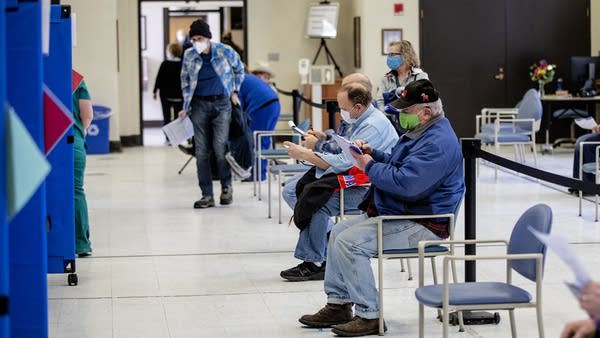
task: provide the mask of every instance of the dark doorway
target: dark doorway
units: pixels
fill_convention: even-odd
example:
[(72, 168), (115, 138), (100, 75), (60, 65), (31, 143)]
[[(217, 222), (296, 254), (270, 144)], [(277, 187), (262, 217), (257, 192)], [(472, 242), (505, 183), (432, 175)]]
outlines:
[[(452, 121), (459, 137), (472, 137), (475, 131), (475, 117), (483, 107), (509, 107), (515, 105), (527, 89), (537, 85), (529, 79), (529, 66), (543, 57), (558, 66), (555, 78), (568, 78), (570, 55), (590, 55), (590, 31), (589, 0), (458, 0), (452, 1), (420, 0), (420, 46), (422, 65), (440, 91), (448, 118)], [(553, 91), (551, 83), (545, 90)]]

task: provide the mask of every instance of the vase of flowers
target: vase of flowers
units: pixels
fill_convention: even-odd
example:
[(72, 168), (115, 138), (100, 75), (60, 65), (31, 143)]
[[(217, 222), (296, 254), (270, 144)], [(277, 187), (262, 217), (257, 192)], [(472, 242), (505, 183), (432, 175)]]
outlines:
[(536, 81), (538, 84), (540, 95), (543, 96), (544, 94), (544, 85), (552, 81), (555, 74), (556, 65), (548, 63), (546, 59), (542, 59), (530, 66), (530, 76), (532, 81)]

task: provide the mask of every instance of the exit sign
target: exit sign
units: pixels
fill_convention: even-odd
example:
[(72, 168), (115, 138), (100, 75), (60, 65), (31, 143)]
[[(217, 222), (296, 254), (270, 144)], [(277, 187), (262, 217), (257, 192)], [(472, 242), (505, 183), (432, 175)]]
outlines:
[(402, 3), (395, 3), (394, 6), (394, 15), (403, 15), (404, 13), (404, 4)]

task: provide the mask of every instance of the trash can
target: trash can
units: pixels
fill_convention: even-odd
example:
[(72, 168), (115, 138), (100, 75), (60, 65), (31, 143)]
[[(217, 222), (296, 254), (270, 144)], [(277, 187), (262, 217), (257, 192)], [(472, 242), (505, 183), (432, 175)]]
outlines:
[(109, 153), (109, 131), (111, 111), (109, 107), (98, 105), (93, 105), (93, 119), (87, 131), (86, 139), (87, 147), (87, 154), (104, 154)]

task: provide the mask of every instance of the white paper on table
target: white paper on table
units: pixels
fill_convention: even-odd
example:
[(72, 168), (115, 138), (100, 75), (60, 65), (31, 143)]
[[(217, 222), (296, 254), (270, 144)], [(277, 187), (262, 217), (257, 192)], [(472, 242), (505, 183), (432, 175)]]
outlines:
[(332, 136), (333, 138), (337, 143), (345, 154), (356, 164), (356, 161), (352, 155), (354, 151), (349, 148), (352, 146), (356, 147), (356, 145), (350, 141), (343, 137), (337, 134), (333, 134)]
[(555, 252), (559, 258), (565, 262), (568, 267), (569, 265), (575, 276), (575, 282), (572, 283), (564, 282), (575, 296), (578, 296), (581, 289), (588, 283), (592, 281), (591, 277), (576, 254), (572, 247), (565, 238), (559, 235), (547, 234), (538, 231), (531, 227), (529, 227), (530, 232), (544, 244)]
[(592, 130), (597, 124), (594, 118), (592, 117), (589, 117), (585, 118), (581, 118), (575, 119), (575, 123), (580, 127), (584, 129)]
[(163, 127), (162, 129), (168, 138), (170, 143), (174, 145), (180, 144), (190, 138), (194, 135), (194, 131), (192, 123), (188, 116), (180, 117), (171, 122)]

